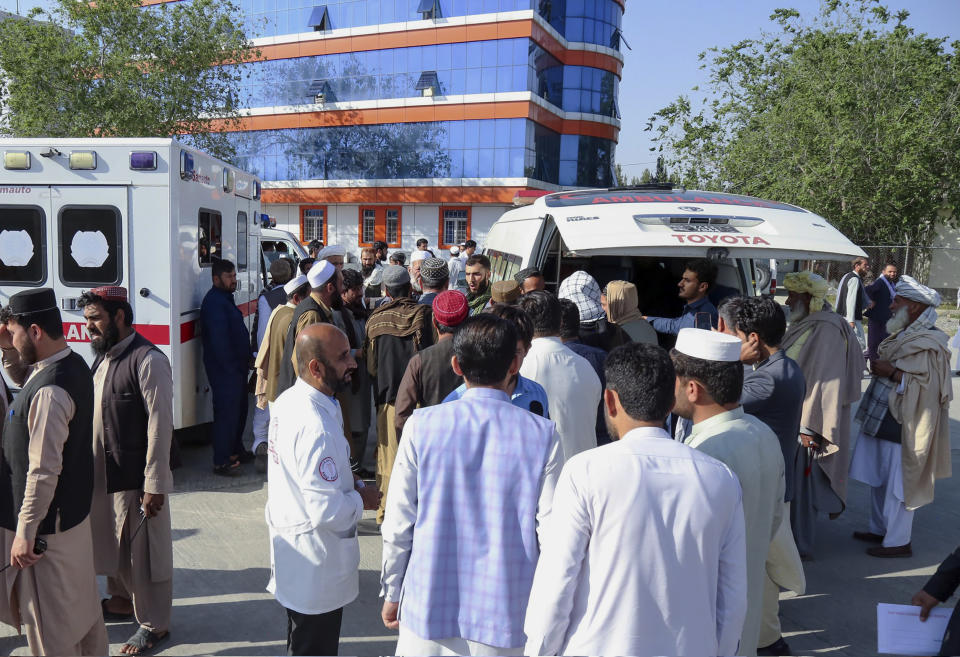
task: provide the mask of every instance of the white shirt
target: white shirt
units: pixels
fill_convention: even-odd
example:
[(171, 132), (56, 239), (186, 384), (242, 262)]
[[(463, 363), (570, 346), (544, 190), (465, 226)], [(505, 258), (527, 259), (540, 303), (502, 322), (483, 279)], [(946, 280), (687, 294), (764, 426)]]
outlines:
[(727, 465), (737, 477), (741, 487), (746, 541), (746, 583), (749, 602), (740, 642), (739, 655), (756, 655), (763, 609), (763, 589), (766, 576), (766, 563), (771, 542), (781, 521), (785, 486), (783, 457), (777, 437), (766, 424), (737, 407), (695, 424), (685, 444), (708, 454)]
[(596, 447), (596, 417), (601, 395), (601, 383), (595, 371), (588, 361), (567, 348), (558, 337), (544, 337), (533, 339), (530, 351), (526, 355), (520, 370), (521, 375), (538, 383), (545, 388), (548, 397), (551, 419), (555, 420), (566, 460), (582, 451)]
[(723, 464), (672, 439), (660, 428), (637, 428), (611, 444), (580, 454), (567, 462), (558, 481), (530, 597), (524, 629), (528, 639), (524, 655), (735, 655), (746, 608), (745, 535), (740, 489), (736, 476)]
[(363, 500), (355, 489), (349, 462), (349, 446), (344, 436), (341, 409), (336, 401), (298, 378), (293, 387), (282, 393), (272, 405), (269, 431), (268, 496), (265, 513), (270, 537), (271, 557), (271, 576), (267, 588), (283, 607), (305, 614), (322, 614), (342, 607), (357, 597), (359, 585), (358, 567), (360, 559), (357, 524), (362, 515)]

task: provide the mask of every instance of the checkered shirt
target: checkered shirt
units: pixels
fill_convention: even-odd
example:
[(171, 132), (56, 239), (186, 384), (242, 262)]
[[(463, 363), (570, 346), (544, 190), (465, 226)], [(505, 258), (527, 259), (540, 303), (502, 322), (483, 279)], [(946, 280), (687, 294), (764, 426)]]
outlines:
[(536, 522), (541, 483), (554, 441), (554, 423), (512, 405), (504, 392), (483, 388), (471, 388), (459, 400), (416, 410), (405, 426), (393, 472), (383, 529), (384, 551), (383, 594), (387, 600), (400, 601), (400, 623), (424, 640), (459, 637), (495, 646), (512, 647), (524, 645), (523, 621), (539, 553)]

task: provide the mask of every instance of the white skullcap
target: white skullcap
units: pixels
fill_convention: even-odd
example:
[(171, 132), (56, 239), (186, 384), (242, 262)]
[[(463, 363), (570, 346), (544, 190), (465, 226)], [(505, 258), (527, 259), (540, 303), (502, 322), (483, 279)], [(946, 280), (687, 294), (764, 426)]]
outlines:
[(907, 275), (902, 275), (895, 288), (896, 295), (906, 299), (926, 304), (926, 305), (936, 307), (940, 305), (942, 301), (941, 295), (935, 290), (920, 283), (912, 277)]
[(684, 328), (679, 331), (675, 347), (678, 352), (694, 358), (717, 362), (739, 362), (742, 343), (740, 338), (723, 333), (693, 328)]
[(411, 256), (411, 263), (423, 260), (432, 257), (427, 251), (415, 250)]
[(453, 256), (458, 256), (460, 252), (460, 248), (457, 246), (451, 246), (449, 250), (450, 254)]
[(288, 296), (294, 292), (297, 289), (308, 282), (307, 276), (302, 274), (292, 279), (283, 286), (284, 291)]
[(326, 260), (318, 260), (311, 268), (308, 273), (307, 277), (311, 287), (315, 289), (323, 286), (334, 275), (336, 268), (333, 264)]
[(329, 245), (321, 250), (318, 255), (318, 259), (322, 260), (332, 256), (346, 257), (346, 247), (339, 245)]

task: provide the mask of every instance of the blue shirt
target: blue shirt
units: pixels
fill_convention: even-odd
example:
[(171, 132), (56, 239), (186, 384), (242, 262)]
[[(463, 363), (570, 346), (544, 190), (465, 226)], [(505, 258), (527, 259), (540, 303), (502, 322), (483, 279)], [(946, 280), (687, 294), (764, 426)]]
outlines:
[(716, 329), (718, 320), (718, 313), (716, 308), (706, 295), (698, 301), (685, 305), (682, 315), (677, 318), (648, 317), (647, 319), (657, 332), (676, 335), (683, 328), (695, 328), (696, 313), (709, 313), (711, 318), (711, 326)]
[[(537, 382), (518, 375), (516, 386), (511, 396), (511, 403), (515, 406), (549, 419), (549, 408), (547, 395), (545, 389)], [(465, 382), (447, 396), (442, 403), (458, 400), (462, 398), (467, 389)], [(539, 403), (542, 412), (537, 412), (535, 403)]]

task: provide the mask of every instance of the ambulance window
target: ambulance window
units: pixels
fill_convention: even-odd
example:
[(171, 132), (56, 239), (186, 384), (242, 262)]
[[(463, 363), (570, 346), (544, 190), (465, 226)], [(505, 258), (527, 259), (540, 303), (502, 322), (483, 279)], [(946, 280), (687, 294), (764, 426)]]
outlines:
[(198, 259), (201, 267), (211, 266), (214, 259), (222, 258), (222, 214), (212, 210), (200, 209), (198, 217)]
[(117, 208), (110, 206), (66, 206), (59, 213), (59, 259), (61, 280), (66, 286), (79, 287), (119, 284), (122, 280), (121, 233), (121, 215)]
[(44, 215), (40, 208), (28, 206), (0, 206), (0, 284), (41, 285), (46, 281), (46, 244)]
[(248, 248), (247, 237), (247, 213), (240, 211), (237, 216), (237, 271), (242, 272), (247, 271), (247, 252)]

